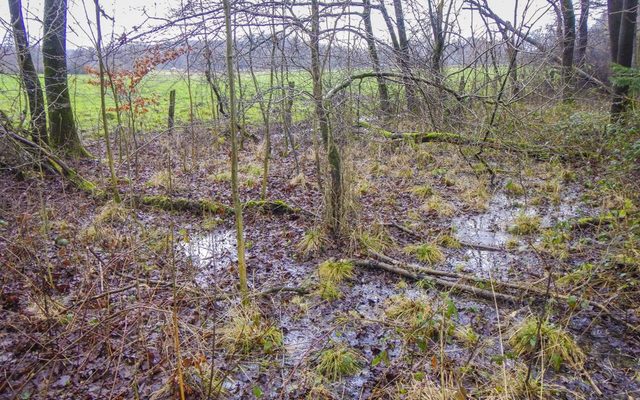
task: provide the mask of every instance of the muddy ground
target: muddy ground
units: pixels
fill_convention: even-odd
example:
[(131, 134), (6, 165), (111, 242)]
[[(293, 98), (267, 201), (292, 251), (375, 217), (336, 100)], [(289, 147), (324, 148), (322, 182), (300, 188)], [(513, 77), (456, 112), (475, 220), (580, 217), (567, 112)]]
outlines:
[[(0, 397), (30, 399), (179, 398), (180, 376), (188, 398), (409, 398), (525, 398), (521, 387), (528, 370), (538, 386), (535, 398), (634, 398), (640, 396), (640, 336), (628, 327), (639, 323), (637, 285), (619, 286), (606, 264), (616, 243), (627, 240), (622, 226), (616, 233), (603, 226), (581, 225), (560, 241), (543, 241), (581, 218), (624, 207), (622, 196), (605, 199), (596, 191), (599, 171), (577, 171), (572, 164), (527, 159), (517, 155), (489, 152), (488, 160), (499, 168), (493, 183), (477, 170), (466, 150), (453, 145), (392, 143), (358, 132), (348, 149), (347, 180), (350, 189), (348, 222), (351, 231), (338, 241), (326, 236), (322, 248), (305, 255), (299, 244), (307, 232), (320, 226), (323, 209), (311, 143), (302, 142), (298, 150), (304, 180), (297, 176), (292, 152), (285, 153), (283, 138), (276, 132), (267, 198), (280, 200), (305, 211), (276, 213), (245, 209), (245, 231), (252, 309), (258, 312), (261, 323), (282, 333), (281, 344), (242, 350), (229, 341), (229, 330), (239, 311), (233, 216), (180, 213), (140, 206), (119, 207), (79, 192), (58, 178), (17, 177), (7, 170), (0, 175), (0, 253), (2, 289), (0, 295)], [(231, 205), (227, 142), (205, 129), (172, 137), (147, 134), (137, 155), (137, 165), (116, 159), (121, 192), (214, 200)], [(518, 301), (511, 303), (479, 298), (470, 293), (440, 286), (427, 279), (415, 281), (373, 268), (356, 268), (352, 277), (339, 284), (340, 297), (330, 302), (318, 294), (318, 264), (328, 259), (373, 259), (363, 242), (397, 260), (484, 279), (482, 289), (504, 291), (499, 282), (510, 282), (547, 291), (546, 271), (552, 271), (550, 293), (572, 296), (578, 306), (553, 297), (508, 290)], [(544, 314), (554, 325), (567, 330), (587, 357), (583, 367), (563, 363), (557, 372), (538, 357), (516, 354), (509, 340), (523, 319)], [(447, 330), (417, 341), (385, 311), (400, 299), (420, 300), (447, 319)], [(359, 355), (359, 370), (333, 382), (317, 372), (320, 351), (344, 343)], [(260, 198), (261, 146), (248, 140), (240, 158), (243, 201)], [(102, 142), (94, 141), (87, 147), (98, 158), (74, 163), (82, 174), (105, 188), (109, 183)], [(419, 261), (407, 246), (440, 240), (445, 235), (458, 239), (464, 246), (452, 249), (441, 243), (444, 260), (431, 265)], [(518, 235), (508, 232), (521, 215), (539, 216), (540, 227), (533, 234)], [(561, 280), (587, 263), (603, 267), (568, 286)], [(610, 315), (581, 301), (587, 298), (607, 305)], [(283, 287), (300, 289), (258, 295), (266, 290)], [(458, 333), (475, 331), (475, 341)], [(207, 385), (212, 370), (216, 385)]]

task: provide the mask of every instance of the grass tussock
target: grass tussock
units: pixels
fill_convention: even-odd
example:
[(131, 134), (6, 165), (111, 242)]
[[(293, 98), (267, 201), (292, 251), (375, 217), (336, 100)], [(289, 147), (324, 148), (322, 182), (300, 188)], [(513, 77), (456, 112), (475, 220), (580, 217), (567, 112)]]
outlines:
[(512, 180), (508, 180), (505, 185), (504, 189), (507, 195), (513, 197), (519, 197), (524, 195), (525, 194), (525, 190), (522, 184), (515, 182)]
[(342, 294), (339, 285), (342, 281), (353, 278), (353, 264), (347, 260), (338, 260), (330, 259), (325, 261), (318, 266), (318, 270), (319, 284), (317, 290), (318, 295), (325, 300), (330, 301), (336, 300), (342, 297)]
[(331, 381), (337, 381), (346, 376), (354, 375), (361, 370), (363, 364), (364, 358), (359, 352), (343, 343), (332, 343), (330, 347), (320, 352), (317, 357), (316, 372)]
[(454, 237), (450, 235), (446, 234), (442, 235), (440, 235), (437, 239), (437, 244), (443, 247), (453, 249), (460, 249), (462, 246), (460, 241)]
[(418, 260), (422, 262), (426, 263), (430, 265), (434, 265), (444, 261), (445, 257), (443, 253), (437, 245), (432, 243), (424, 243), (422, 244), (412, 245), (404, 247), (404, 251), (409, 254), (415, 255)]
[(509, 233), (516, 235), (523, 236), (533, 234), (539, 232), (541, 222), (540, 217), (536, 216), (532, 216), (521, 213), (516, 218), (513, 225), (509, 229)]
[(158, 188), (169, 189), (170, 187), (175, 185), (175, 180), (176, 180), (175, 176), (172, 176), (171, 172), (167, 170), (163, 170), (153, 174), (149, 180), (144, 184), (148, 187), (153, 187)]
[(321, 263), (318, 267), (318, 275), (321, 281), (339, 283), (345, 280), (353, 277), (353, 265), (350, 261), (346, 260), (337, 260), (331, 259)]
[(568, 332), (546, 320), (541, 323), (538, 318), (531, 316), (522, 321), (522, 323), (513, 330), (509, 342), (515, 352), (521, 356), (534, 357), (539, 357), (544, 360), (545, 364), (551, 366), (555, 371), (559, 370), (562, 364), (566, 362), (575, 368), (580, 369), (584, 366), (585, 359), (585, 355), (575, 342)]
[(231, 311), (228, 323), (221, 329), (222, 335), (222, 343), (228, 348), (233, 351), (245, 354), (255, 351), (262, 351), (266, 353), (271, 353), (282, 347), (283, 343), (283, 336), (282, 331), (267, 320), (254, 306), (249, 305), (247, 306), (241, 306)]
[(371, 229), (367, 230), (360, 228), (353, 231), (353, 238), (359, 247), (365, 250), (372, 250), (378, 252), (383, 252), (393, 244), (393, 240), (391, 237), (381, 224), (374, 224)]
[(425, 184), (426, 185), (421, 185), (415, 186), (410, 190), (412, 194), (420, 198), (428, 198), (428, 197), (433, 195), (435, 193), (434, 192), (433, 188), (429, 185)]
[(297, 250), (304, 256), (318, 254), (322, 249), (326, 243), (326, 239), (327, 240), (325, 231), (319, 227), (314, 227), (307, 230), (304, 234), (302, 239), (297, 245)]
[(456, 210), (454, 206), (449, 202), (445, 200), (440, 196), (435, 194), (430, 196), (425, 203), (421, 207), (422, 211), (435, 214), (441, 217), (450, 217), (454, 215)]
[(131, 210), (126, 207), (121, 203), (117, 203), (113, 200), (109, 200), (100, 210), (100, 211), (96, 216), (93, 223), (99, 226), (106, 224), (117, 224), (124, 223), (132, 213)]

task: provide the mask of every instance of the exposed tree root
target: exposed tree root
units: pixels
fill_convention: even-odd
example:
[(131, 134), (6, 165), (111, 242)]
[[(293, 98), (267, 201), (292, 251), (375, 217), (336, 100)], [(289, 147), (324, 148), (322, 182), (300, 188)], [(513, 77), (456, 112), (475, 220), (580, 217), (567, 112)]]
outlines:
[(22, 172), (27, 169), (32, 169), (39, 166), (48, 171), (61, 175), (82, 191), (97, 196), (101, 196), (105, 193), (100, 191), (95, 184), (85, 179), (78, 173), (50, 150), (16, 133), (9, 127), (4, 124), (0, 124), (0, 163), (9, 167), (14, 168)]

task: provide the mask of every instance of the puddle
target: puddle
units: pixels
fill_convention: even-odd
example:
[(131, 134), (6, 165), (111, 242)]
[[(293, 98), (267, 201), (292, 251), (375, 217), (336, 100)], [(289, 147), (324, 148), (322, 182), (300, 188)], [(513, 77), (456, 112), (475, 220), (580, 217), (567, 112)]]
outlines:
[[(580, 216), (582, 211), (575, 193), (569, 193), (565, 198), (565, 202), (557, 206), (539, 207), (530, 206), (524, 209), (521, 198), (515, 199), (509, 197), (503, 193), (498, 193), (491, 200), (486, 211), (480, 214), (459, 216), (453, 219), (452, 224), (456, 231), (456, 237), (463, 242), (496, 247), (504, 247), (509, 239), (514, 237), (507, 231), (519, 214), (536, 215), (540, 216), (542, 228), (550, 227), (560, 221)], [(490, 251), (469, 248), (464, 250), (457, 256), (450, 260), (450, 265), (456, 268), (483, 278), (508, 279), (513, 267), (525, 267), (524, 263), (536, 263), (530, 255)]]
[(180, 243), (180, 247), (191, 260), (192, 264), (196, 268), (195, 281), (200, 287), (209, 287), (214, 286), (219, 274), (223, 273), (228, 270), (229, 265), (237, 261), (235, 230), (218, 229), (206, 234), (190, 238), (190, 242), (184, 242)]

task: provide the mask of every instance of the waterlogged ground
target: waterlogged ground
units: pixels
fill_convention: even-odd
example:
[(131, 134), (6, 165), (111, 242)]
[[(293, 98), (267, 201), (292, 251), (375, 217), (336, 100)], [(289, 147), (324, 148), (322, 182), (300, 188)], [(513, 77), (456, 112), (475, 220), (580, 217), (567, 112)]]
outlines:
[[(598, 292), (608, 287), (600, 276), (592, 276), (599, 286), (577, 280), (572, 287), (563, 286), (562, 277), (573, 274), (586, 263), (601, 263), (602, 231), (571, 231), (570, 237), (554, 242), (563, 223), (603, 212), (580, 180), (572, 178), (567, 165), (517, 159), (518, 173), (498, 175), (493, 185), (464, 166), (456, 147), (361, 144), (358, 160), (346, 165), (351, 184), (350, 204), (352, 232), (339, 242), (326, 235), (320, 247), (307, 252), (300, 245), (306, 234), (321, 225), (322, 201), (315, 177), (313, 152), (305, 150), (298, 153), (304, 178), (297, 177), (292, 154), (283, 154), (284, 145), (278, 135), (270, 174), (269, 198), (283, 200), (307, 212), (276, 214), (247, 208), (244, 215), (251, 312), (240, 307), (237, 285), (236, 234), (231, 216), (169, 212), (148, 207), (120, 208), (91, 199), (56, 181), (20, 181), (3, 174), (2, 209), (2, 303), (0, 361), (2, 398), (177, 398), (180, 375), (189, 398), (271, 398), (275, 399), (460, 398), (523, 398), (522, 385), (529, 367), (542, 398), (629, 398), (640, 390), (639, 339), (620, 323), (587, 306), (570, 308), (564, 300), (549, 300), (546, 313), (552, 323), (570, 333), (587, 357), (583, 368), (565, 363), (556, 371), (536, 359), (517, 354), (509, 340), (521, 322), (544, 311), (544, 297), (510, 291), (519, 300), (513, 304), (489, 300), (433, 284), (429, 277), (418, 282), (373, 268), (355, 267), (352, 276), (337, 284), (338, 295), (329, 301), (319, 290), (318, 264), (330, 259), (374, 260), (365, 243), (395, 260), (484, 279), (477, 287), (500, 290), (500, 281), (546, 290), (546, 270), (553, 270), (552, 291), (604, 302), (629, 324), (638, 324), (638, 313), (632, 306), (623, 311), (617, 299), (631, 299), (633, 288), (622, 292)], [(150, 139), (139, 155), (138, 166), (119, 163), (123, 192), (131, 188), (139, 194), (157, 194), (194, 199), (205, 198), (230, 204), (225, 148), (217, 138), (210, 146), (208, 132), (197, 132), (197, 163), (192, 159), (186, 131), (173, 155), (170, 184), (166, 164), (169, 141)], [(244, 200), (259, 198), (261, 171), (258, 145), (247, 142), (241, 158), (241, 195)], [(358, 368), (337, 379), (329, 379), (317, 369), (323, 351), (342, 345), (352, 350)], [(391, 313), (400, 304), (422, 304), (430, 311), (416, 314), (418, 319), (436, 321), (435, 330), (417, 331)], [(445, 257), (434, 263), (422, 262), (410, 246), (434, 243)], [(107, 166), (93, 161), (79, 163), (80, 171), (106, 186)], [(533, 233), (517, 234), (512, 229), (524, 215), (538, 221)], [(256, 325), (261, 332), (242, 347), (237, 340)], [(43, 232), (40, 193), (44, 192), (49, 228)], [(463, 243), (459, 248), (438, 241), (448, 235)], [(491, 162), (511, 165), (512, 160), (495, 155)], [(267, 332), (277, 332), (274, 343), (263, 340)], [(101, 155), (101, 146), (95, 144), (90, 151)], [(211, 370), (216, 382), (209, 394)]]

